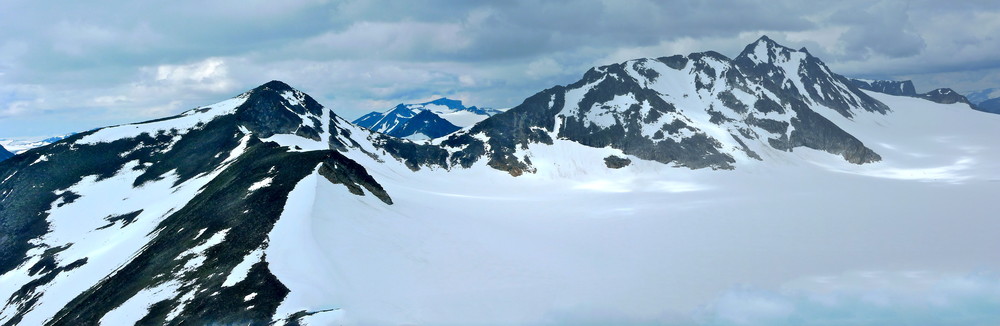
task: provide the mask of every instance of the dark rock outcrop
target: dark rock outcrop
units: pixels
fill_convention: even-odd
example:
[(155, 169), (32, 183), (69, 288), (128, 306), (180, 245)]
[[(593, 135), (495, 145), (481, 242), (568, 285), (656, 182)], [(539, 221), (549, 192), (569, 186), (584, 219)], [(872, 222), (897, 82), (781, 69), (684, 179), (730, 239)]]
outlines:
[(0, 146), (0, 161), (2, 161), (10, 158), (14, 156), (15, 154), (7, 150), (2, 146)]
[(949, 88), (939, 88), (926, 93), (920, 94), (917, 97), (923, 98), (937, 103), (946, 104), (963, 103), (973, 105), (962, 95)]
[(891, 95), (902, 96), (917, 96), (913, 83), (909, 80), (902, 81), (884, 80), (871, 80), (851, 79), (852, 84), (862, 89)]

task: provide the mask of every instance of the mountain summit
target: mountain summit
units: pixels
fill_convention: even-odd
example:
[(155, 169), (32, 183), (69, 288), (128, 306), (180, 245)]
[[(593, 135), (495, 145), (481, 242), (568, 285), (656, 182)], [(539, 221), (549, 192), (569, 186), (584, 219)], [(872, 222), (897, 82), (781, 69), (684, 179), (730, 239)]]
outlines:
[(850, 118), (861, 112), (887, 113), (889, 108), (852, 85), (845, 77), (835, 74), (819, 60), (805, 51), (796, 51), (778, 44), (765, 36), (750, 45), (734, 60), (712, 51), (652, 59), (640, 59), (591, 69), (576, 83), (551, 88), (529, 98), (509, 111), (448, 137), (440, 143), (455, 152), (453, 159), (468, 161), (486, 155), (490, 165), (516, 175), (533, 170), (529, 157), (517, 150), (533, 143), (551, 144), (554, 139), (564, 139), (595, 147), (610, 147), (639, 158), (693, 168), (732, 169), (740, 161), (763, 160), (763, 153), (774, 151), (788, 152), (803, 147), (829, 152), (857, 164), (879, 161), (880, 156), (856, 138), (839, 127), (828, 118), (834, 115)]
[[(0, 287), (0, 295), (9, 298), (0, 313), (5, 323), (65, 325), (93, 324), (100, 320), (110, 324), (125, 323), (112, 311), (142, 296), (157, 300), (160, 310), (127, 312), (145, 314), (144, 320), (154, 323), (228, 323), (269, 320), (288, 290), (277, 282), (257, 253), (267, 246), (267, 235), (282, 212), (286, 197), (299, 180), (316, 171), (331, 183), (341, 185), (352, 194), (374, 196), (387, 205), (391, 200), (365, 169), (341, 153), (350, 151), (365, 152), (356, 141), (346, 141), (347, 134), (367, 142), (364, 130), (350, 125), (307, 95), (275, 80), (228, 100), (158, 120), (104, 128), (77, 134), (57, 143), (16, 156), (1, 163), (0, 235), (0, 275), (18, 275)], [(394, 140), (386, 139), (380, 143), (389, 147)], [(257, 300), (243, 299), (257, 292)], [(202, 293), (211, 288), (216, 294)]]

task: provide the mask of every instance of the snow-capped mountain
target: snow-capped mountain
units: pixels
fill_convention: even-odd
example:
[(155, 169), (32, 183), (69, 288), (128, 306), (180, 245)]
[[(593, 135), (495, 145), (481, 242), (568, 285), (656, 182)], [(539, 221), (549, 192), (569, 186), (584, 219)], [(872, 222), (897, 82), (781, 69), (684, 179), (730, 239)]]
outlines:
[[(445, 98), (441, 98), (433, 101), (416, 104), (400, 104), (384, 112), (371, 112), (351, 122), (374, 131), (401, 138), (422, 139), (438, 138), (479, 122), (502, 111), (497, 109), (488, 108), (468, 107), (464, 106), (461, 101)], [(408, 124), (409, 120), (419, 116), (419, 120)], [(426, 111), (430, 114), (420, 114)]]
[[(1000, 148), (988, 137), (1000, 123), (1000, 116), (982, 114), (961, 103), (946, 104), (861, 90), (804, 50), (789, 49), (764, 37), (732, 59), (714, 52), (629, 61), (590, 69), (578, 83), (545, 89), (512, 109), (430, 142), (413, 142), (351, 124), (307, 95), (275, 80), (233, 98), (167, 118), (88, 131), (0, 162), (0, 298), (0, 325), (156, 324), (325, 325), (423, 325), (584, 323), (597, 314), (615, 324), (638, 320), (656, 325), (658, 318), (701, 306), (733, 284), (747, 284), (754, 275), (770, 275), (770, 283), (885, 264), (923, 271), (943, 268), (926, 260), (976, 268), (1000, 267), (994, 250), (966, 251), (1000, 246), (991, 208), (1000, 178)], [(411, 111), (410, 121), (430, 121), (432, 110)]]
[[(391, 201), (361, 166), (331, 148), (365, 151), (354, 139), (369, 141), (388, 137), (371, 134), (334, 115), (308, 96), (280, 82), (270, 82), (232, 99), (167, 118), (79, 133), (55, 144), (18, 155), (0, 164), (1, 224), (0, 251), (0, 296), (8, 298), (0, 313), (3, 324), (41, 325), (130, 324), (140, 320), (153, 323), (225, 323), (270, 320), (287, 289), (275, 280), (262, 257), (271, 228), (280, 215), (288, 193), (303, 176), (315, 172), (359, 195), (367, 194)], [(385, 139), (382, 145), (394, 143), (395, 139)]]
[(4, 139), (0, 139), (0, 145), (6, 148), (10, 151), (16, 154), (22, 153), (33, 148), (35, 148), (51, 144), (70, 136), (76, 133), (69, 133), (69, 134), (57, 136), (32, 138)]
[(553, 139), (564, 139), (595, 147), (609, 147), (643, 159), (693, 168), (731, 169), (739, 162), (762, 160), (773, 151), (791, 151), (798, 147), (812, 148), (841, 156), (849, 162), (860, 164), (880, 161), (880, 155), (830, 121), (832, 115), (850, 119), (859, 112), (887, 113), (889, 108), (852, 85), (846, 78), (833, 73), (819, 60), (803, 49), (798, 51), (779, 45), (766, 36), (746, 47), (734, 60), (715, 52), (694, 53), (690, 55), (636, 60), (590, 69), (579, 82), (563, 87), (558, 86), (536, 94), (510, 110), (446, 138), (440, 144), (454, 151), (453, 159), (465, 165), (481, 156), (488, 156), (490, 165), (517, 175), (533, 170), (530, 155), (520, 149), (531, 143), (552, 143)]

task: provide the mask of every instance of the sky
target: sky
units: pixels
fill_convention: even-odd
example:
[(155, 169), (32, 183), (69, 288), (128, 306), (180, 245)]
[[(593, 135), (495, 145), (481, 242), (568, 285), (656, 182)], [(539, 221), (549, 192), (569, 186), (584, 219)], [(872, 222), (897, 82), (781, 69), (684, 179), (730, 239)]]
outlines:
[(687, 1), (627, 0), (535, 1), (355, 1), (299, 0), (277, 1), (241, 0), (196, 1), (96, 0), (83, 2), (8, 0), (0, 1), (0, 138), (48, 136), (163, 117), (224, 100), (273, 79), (281, 80), (307, 93), (349, 120), (371, 111), (446, 96), (472, 105), (501, 108), (511, 107), (544, 88), (576, 82), (588, 68), (637, 58), (665, 56), (712, 50), (733, 57), (762, 34), (792, 48), (806, 47), (838, 73), (851, 77), (913, 80), (919, 92), (947, 86), (961, 92), (1000, 87), (1000, 6), (994, 1), (812, 1), (782, 0), (756, 1), (727, 0)]

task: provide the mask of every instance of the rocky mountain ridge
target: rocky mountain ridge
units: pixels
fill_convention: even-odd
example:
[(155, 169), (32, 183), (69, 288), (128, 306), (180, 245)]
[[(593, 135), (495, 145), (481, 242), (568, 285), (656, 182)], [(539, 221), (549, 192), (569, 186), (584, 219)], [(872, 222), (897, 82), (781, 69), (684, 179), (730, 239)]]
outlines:
[(969, 105), (973, 108), (977, 107), (964, 96), (949, 88), (940, 88), (924, 93), (917, 93), (913, 85), (912, 81), (908, 80), (903, 81), (850, 79), (852, 83), (859, 88), (867, 90), (891, 95), (921, 98), (934, 102), (942, 104), (964, 103)]

